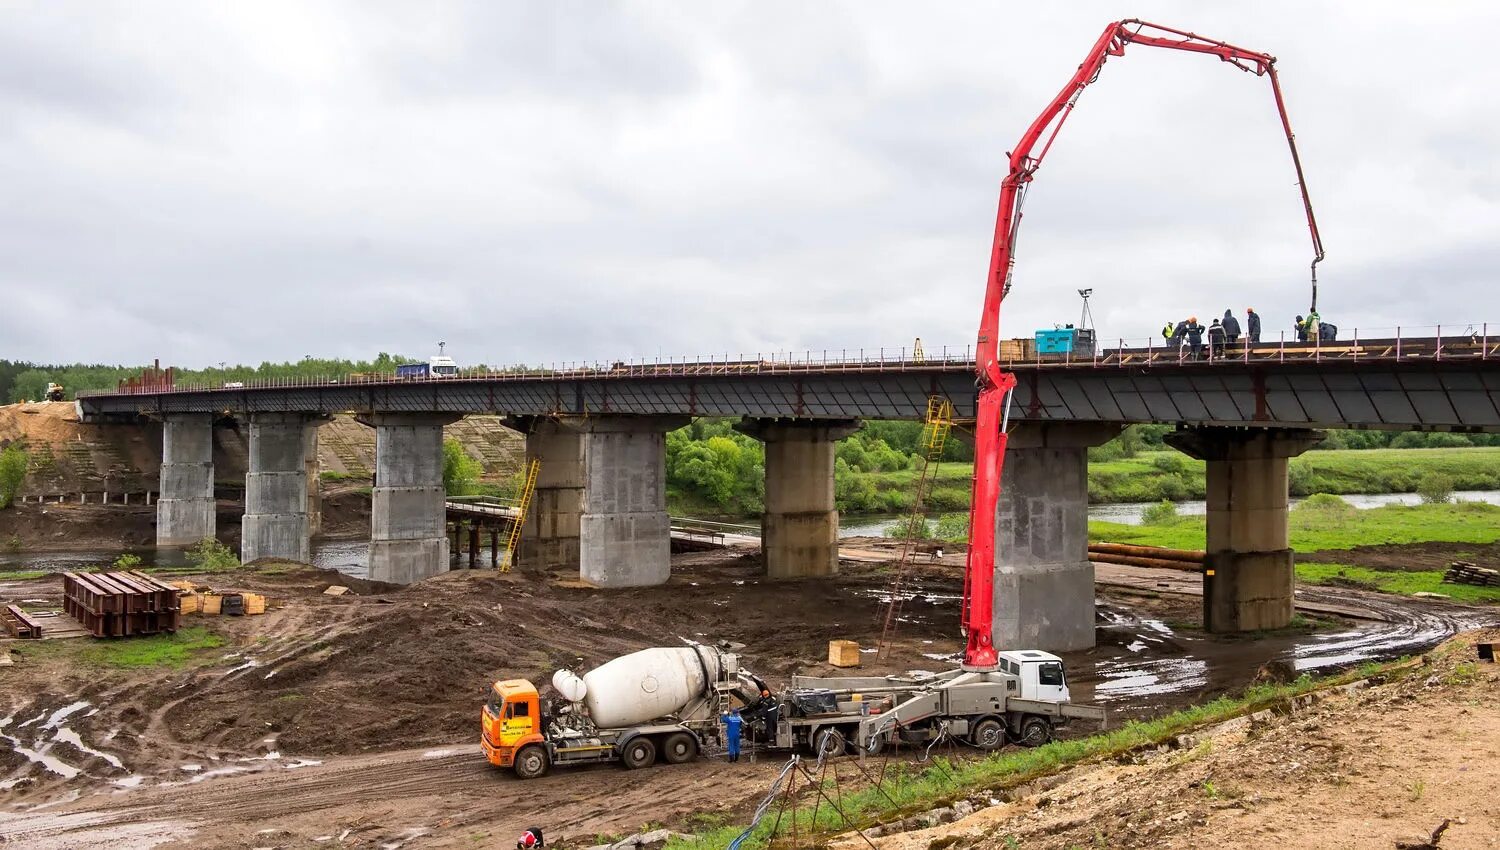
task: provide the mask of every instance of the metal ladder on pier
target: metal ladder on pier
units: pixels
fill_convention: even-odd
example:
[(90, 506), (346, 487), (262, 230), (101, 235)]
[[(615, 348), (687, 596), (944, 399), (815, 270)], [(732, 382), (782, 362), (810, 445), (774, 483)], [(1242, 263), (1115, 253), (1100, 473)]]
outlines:
[(877, 658), (885, 659), (898, 624), (906, 592), (906, 575), (916, 553), (916, 544), (925, 525), (925, 505), (935, 481), (942, 454), (954, 422), (954, 410), (948, 398), (936, 395), (929, 397), (925, 417), (925, 423), (919, 445), (923, 453), (922, 466), (914, 490), (911, 512), (905, 521), (901, 553), (887, 590), (888, 597)]
[(506, 549), (501, 558), (499, 568), (499, 572), (509, 572), (516, 562), (521, 532), (533, 501), (540, 465), (539, 459), (533, 458), (526, 463), (517, 506), (517, 513), (507, 536)]

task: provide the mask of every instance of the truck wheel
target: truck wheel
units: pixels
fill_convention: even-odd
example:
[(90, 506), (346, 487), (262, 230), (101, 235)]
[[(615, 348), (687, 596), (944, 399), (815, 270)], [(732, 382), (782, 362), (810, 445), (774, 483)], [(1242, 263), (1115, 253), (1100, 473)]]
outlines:
[(828, 727), (818, 731), (815, 735), (814, 754), (827, 759), (844, 753), (846, 744), (844, 735), (836, 728)]
[(669, 764), (681, 764), (693, 760), (698, 754), (698, 743), (691, 734), (683, 732), (669, 734), (665, 739), (661, 748), (662, 759)]
[(1005, 739), (1005, 728), (997, 719), (987, 718), (977, 722), (970, 733), (970, 741), (976, 746), (984, 750), (991, 751), (999, 749), (1003, 746)]
[(1028, 747), (1038, 747), (1050, 741), (1052, 736), (1052, 730), (1049, 722), (1044, 718), (1036, 716), (1029, 716), (1024, 719), (1018, 732), (1014, 737), (1015, 743)]
[(883, 751), (889, 738), (885, 732), (870, 735), (865, 742), (863, 748), (864, 755), (872, 757), (878, 755)]
[(517, 754), (513, 762), (513, 770), (519, 779), (532, 779), (542, 777), (548, 772), (549, 766), (547, 755), (541, 745), (533, 744), (525, 747)]
[(621, 756), (622, 762), (627, 769), (639, 769), (648, 767), (654, 763), (656, 756), (656, 747), (650, 739), (642, 736), (634, 738), (625, 746)]

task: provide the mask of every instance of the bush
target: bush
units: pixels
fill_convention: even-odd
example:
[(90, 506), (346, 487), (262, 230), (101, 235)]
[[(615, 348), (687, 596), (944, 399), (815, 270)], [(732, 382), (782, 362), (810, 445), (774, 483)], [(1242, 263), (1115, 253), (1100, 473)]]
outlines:
[(28, 455), (19, 445), (13, 444), (0, 451), (0, 509), (4, 509), (12, 504), (24, 481), (28, 466)]
[(1431, 504), (1439, 504), (1451, 502), (1453, 497), (1454, 481), (1451, 476), (1436, 472), (1430, 472), (1423, 476), (1418, 483), (1416, 492), (1421, 496), (1423, 502)]
[(240, 561), (233, 551), (227, 546), (213, 538), (206, 538), (197, 545), (188, 550), (187, 557), (188, 562), (197, 569), (205, 571), (214, 571), (232, 569), (240, 566)]
[(1142, 514), (1142, 523), (1146, 525), (1160, 526), (1174, 523), (1179, 518), (1175, 503), (1167, 500), (1163, 500), (1146, 508)]
[(1316, 493), (1306, 498), (1293, 509), (1300, 513), (1314, 514), (1331, 519), (1343, 519), (1352, 517), (1356, 510), (1351, 504), (1338, 496), (1325, 493)]
[(483, 470), (481, 464), (470, 457), (457, 439), (449, 438), (443, 441), (443, 478), (446, 494), (450, 496), (468, 495), (473, 485)]
[(142, 559), (138, 556), (132, 553), (123, 553), (115, 559), (112, 566), (116, 570), (132, 570), (141, 565)]
[(1159, 481), (1158, 488), (1163, 500), (1173, 502), (1188, 499), (1192, 492), (1190, 486), (1185, 479), (1177, 475), (1163, 476)]
[(932, 530), (926, 518), (918, 515), (905, 517), (901, 520), (885, 529), (884, 536), (892, 538), (905, 539), (908, 535), (908, 529), (914, 539), (930, 539), (932, 535)]
[(935, 536), (940, 540), (962, 542), (968, 540), (970, 528), (968, 513), (951, 513), (942, 515), (937, 522)]
[(1180, 453), (1158, 454), (1151, 459), (1152, 466), (1156, 469), (1169, 474), (1181, 474), (1187, 471), (1187, 465)]

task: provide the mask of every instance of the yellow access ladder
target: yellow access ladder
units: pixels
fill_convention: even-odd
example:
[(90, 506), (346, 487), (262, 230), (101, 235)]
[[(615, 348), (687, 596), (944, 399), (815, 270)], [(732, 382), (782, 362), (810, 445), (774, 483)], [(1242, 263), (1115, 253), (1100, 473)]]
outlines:
[(902, 550), (888, 589), (888, 599), (877, 658), (884, 659), (899, 621), (906, 592), (904, 586), (907, 571), (915, 555), (918, 532), (925, 522), (925, 502), (935, 481), (942, 454), (954, 422), (954, 410), (950, 401), (944, 396), (929, 396), (925, 417), (925, 424), (919, 445), (923, 453), (922, 469), (916, 483), (911, 511), (904, 529)]
[(521, 531), (526, 519), (534, 497), (540, 464), (539, 458), (532, 458), (526, 465), (515, 519), (507, 537), (506, 550), (501, 559), (499, 568), (500, 572), (509, 572), (516, 562)]

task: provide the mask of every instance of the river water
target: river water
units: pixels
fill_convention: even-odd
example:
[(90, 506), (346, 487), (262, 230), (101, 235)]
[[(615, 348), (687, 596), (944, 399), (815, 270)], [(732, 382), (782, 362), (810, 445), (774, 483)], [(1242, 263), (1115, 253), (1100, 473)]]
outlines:
[[(0, 571), (29, 570), (66, 571), (109, 567), (121, 551), (113, 549), (81, 549), (40, 552), (0, 552)], [(368, 577), (368, 540), (361, 538), (321, 539), (314, 541), (311, 554), (313, 565), (361, 578)], [(878, 538), (904, 518), (904, 514), (864, 514), (841, 517), (839, 534), (843, 537), (871, 536)], [(1141, 524), (1143, 511), (1154, 503), (1095, 504), (1089, 507), (1089, 519), (1136, 525)], [(1368, 495), (1346, 495), (1341, 497), (1359, 510), (1394, 504), (1413, 505), (1421, 502), (1420, 495), (1413, 493)], [(174, 566), (186, 563), (182, 551), (133, 550), (148, 564)], [(1500, 490), (1455, 492), (1454, 499), (1500, 504)], [(1176, 502), (1179, 515), (1203, 515), (1207, 509), (1203, 501)], [(759, 528), (758, 518), (733, 521), (748, 528)], [(936, 523), (938, 513), (928, 517)]]
[[(886, 529), (893, 527), (906, 516), (899, 514), (869, 514), (841, 517), (840, 536), (883, 536)], [(1141, 525), (1143, 512), (1155, 502), (1089, 505), (1089, 519), (1134, 525)], [(1421, 495), (1414, 493), (1394, 493), (1396, 494), (1343, 495), (1339, 497), (1358, 509), (1375, 508), (1393, 504), (1414, 505), (1421, 503)], [(1453, 494), (1456, 501), (1482, 502), (1500, 505), (1500, 490), (1460, 491)], [(1202, 500), (1175, 502), (1178, 515), (1205, 515), (1206, 503)], [(935, 521), (940, 514), (931, 514), (929, 520)], [(1294, 498), (1291, 503), (1295, 506), (1303, 500)]]

